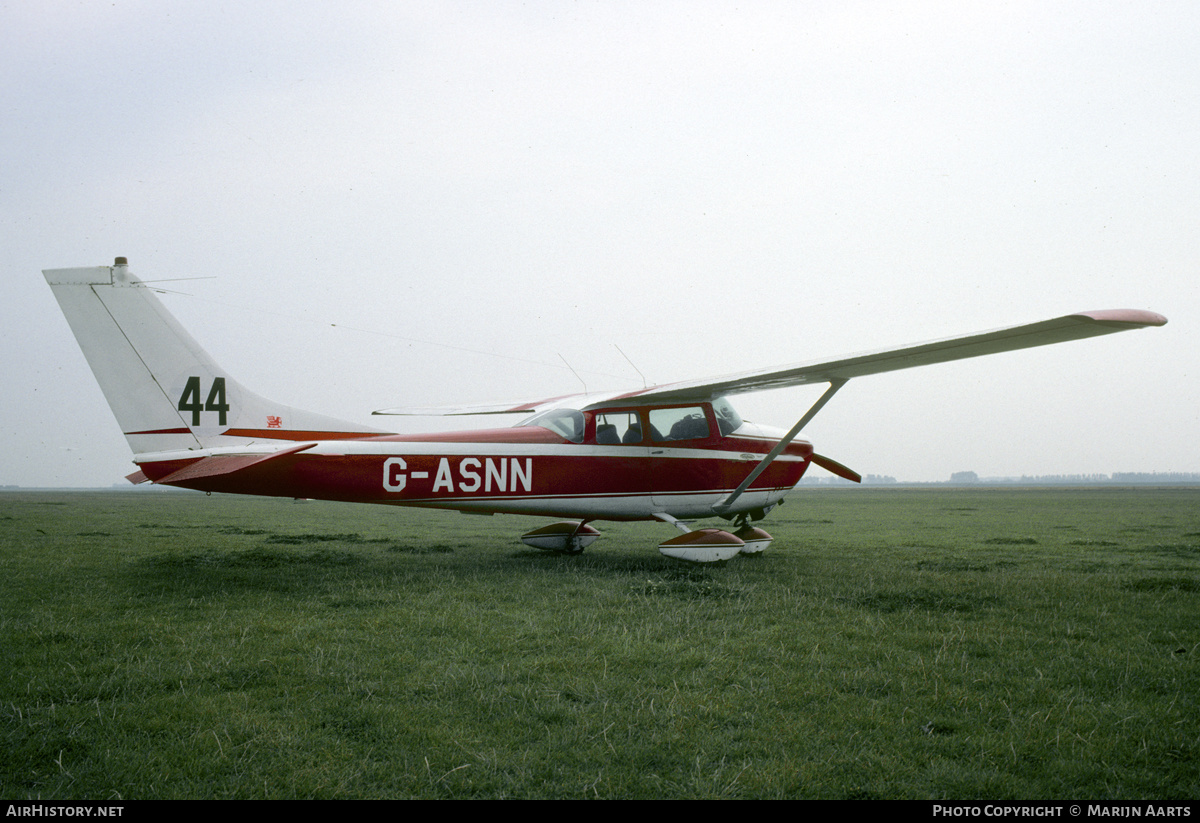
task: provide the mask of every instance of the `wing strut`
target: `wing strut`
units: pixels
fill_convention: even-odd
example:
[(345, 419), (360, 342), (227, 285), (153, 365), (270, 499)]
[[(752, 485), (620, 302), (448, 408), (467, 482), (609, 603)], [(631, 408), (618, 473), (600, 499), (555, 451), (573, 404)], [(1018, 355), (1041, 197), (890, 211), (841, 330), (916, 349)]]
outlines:
[(787, 447), (807, 424), (849, 379), (836, 379), (831, 381), (827, 389), (808, 411), (792, 428), (784, 437), (756, 466), (735, 490), (712, 506), (713, 511), (719, 515), (725, 514), (736, 500)]

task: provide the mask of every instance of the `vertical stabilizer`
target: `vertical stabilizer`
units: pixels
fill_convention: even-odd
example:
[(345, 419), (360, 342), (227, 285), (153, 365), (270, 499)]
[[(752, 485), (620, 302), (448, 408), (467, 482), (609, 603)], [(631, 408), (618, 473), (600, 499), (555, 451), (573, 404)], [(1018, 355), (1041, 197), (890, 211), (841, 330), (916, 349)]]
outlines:
[(114, 266), (47, 270), (43, 272), (134, 454), (215, 447), (268, 440), (314, 440), (372, 436), (385, 432), (278, 404), (248, 391), (222, 370), (160, 302), (153, 290), (129, 272), (125, 258), (117, 258)]

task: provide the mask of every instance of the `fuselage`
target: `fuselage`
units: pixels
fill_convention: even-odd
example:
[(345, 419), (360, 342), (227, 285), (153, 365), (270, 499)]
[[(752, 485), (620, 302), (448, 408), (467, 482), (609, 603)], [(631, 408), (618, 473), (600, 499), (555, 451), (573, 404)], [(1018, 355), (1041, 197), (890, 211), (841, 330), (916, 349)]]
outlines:
[[(201, 455), (182, 453), (143, 456), (139, 461), (142, 472), (151, 480), (198, 490), (436, 508), (482, 513), (509, 513), (602, 520), (643, 520), (664, 513), (681, 518), (713, 515), (711, 506), (733, 490), (779, 441), (783, 433), (740, 420), (724, 400), (715, 403), (610, 407), (590, 410), (558, 409), (509, 428), (312, 441), (296, 451), (276, 456), (238, 458), (247, 451), (212, 449)], [(769, 508), (797, 483), (812, 460), (812, 445), (796, 439), (743, 494), (731, 514)], [(188, 472), (187, 467), (206, 456), (222, 458), (234, 468)], [(305, 440), (300, 433), (280, 433), (280, 439)]]

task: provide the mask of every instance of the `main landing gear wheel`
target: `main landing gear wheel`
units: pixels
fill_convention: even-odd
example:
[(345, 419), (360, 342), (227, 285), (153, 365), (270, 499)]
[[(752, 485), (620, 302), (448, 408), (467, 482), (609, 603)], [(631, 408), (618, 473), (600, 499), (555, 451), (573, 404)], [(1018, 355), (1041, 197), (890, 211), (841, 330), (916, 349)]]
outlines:
[(600, 532), (585, 521), (563, 521), (538, 528), (524, 534), (521, 539), (525, 544), (543, 551), (568, 555), (577, 555), (582, 553), (585, 548), (601, 536)]
[(744, 545), (741, 550), (741, 554), (754, 555), (759, 554), (765, 550), (773, 540), (772, 536), (763, 529), (746, 524), (732, 533), (743, 541)]

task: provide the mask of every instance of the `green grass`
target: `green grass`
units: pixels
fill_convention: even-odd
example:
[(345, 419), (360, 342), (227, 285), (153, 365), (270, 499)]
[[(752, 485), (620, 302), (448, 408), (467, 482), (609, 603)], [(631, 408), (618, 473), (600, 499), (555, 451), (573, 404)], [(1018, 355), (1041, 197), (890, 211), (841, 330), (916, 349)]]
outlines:
[(660, 524), (599, 524), (606, 536), (578, 557), (547, 556), (518, 544), (519, 533), (547, 521), (178, 493), (4, 493), (0, 502), (0, 797), (119, 799), (203, 797), (760, 797), (1014, 799), (1188, 799), (1200, 796), (1200, 489), (802, 490), (763, 524), (777, 537), (764, 556), (697, 568), (660, 557), (654, 546), (676, 532)]

